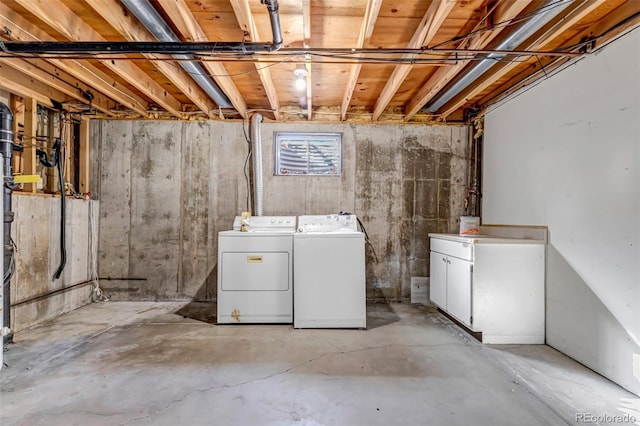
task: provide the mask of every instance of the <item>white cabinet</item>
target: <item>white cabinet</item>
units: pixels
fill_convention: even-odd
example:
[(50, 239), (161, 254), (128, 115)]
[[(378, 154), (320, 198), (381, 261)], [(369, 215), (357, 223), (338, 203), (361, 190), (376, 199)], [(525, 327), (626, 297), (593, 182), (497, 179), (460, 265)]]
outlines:
[(430, 255), (430, 298), (432, 302), (442, 309), (446, 310), (447, 306), (446, 302), (447, 300), (447, 285), (446, 281), (447, 277), (447, 262), (446, 264), (447, 257), (440, 253), (432, 251)]
[(447, 260), (448, 265), (447, 270), (447, 311), (456, 318), (468, 327), (472, 327), (471, 308), (471, 300), (472, 278), (471, 270), (473, 266), (471, 262), (453, 257), (448, 257)]
[(544, 307), (545, 243), (540, 240), (520, 238), (500, 238), (488, 236), (461, 237), (447, 234), (430, 234), (431, 240), (430, 269), (430, 299), (437, 306), (475, 332), (482, 332), (482, 342), (501, 344), (545, 343)]
[(469, 327), (471, 327), (471, 273), (472, 263), (466, 260), (461, 259), (438, 252), (432, 250), (430, 257), (431, 266), (430, 289), (430, 298), (433, 303)]

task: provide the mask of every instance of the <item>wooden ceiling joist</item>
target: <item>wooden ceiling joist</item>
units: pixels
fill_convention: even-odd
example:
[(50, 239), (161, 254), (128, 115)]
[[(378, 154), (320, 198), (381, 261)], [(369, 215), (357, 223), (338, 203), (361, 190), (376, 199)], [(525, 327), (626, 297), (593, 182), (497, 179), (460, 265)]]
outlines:
[(61, 102), (64, 102), (70, 99), (66, 94), (23, 73), (4, 63), (0, 63), (0, 88), (16, 95), (26, 98), (32, 98), (42, 105), (50, 108), (54, 107), (51, 99)]
[[(147, 102), (120, 84), (111, 77), (85, 61), (52, 59), (48, 59), (47, 62), (64, 71), (78, 80), (83, 82), (108, 96), (123, 106), (132, 110), (146, 118), (150, 115), (146, 112), (149, 108)], [(12, 40), (29, 42), (30, 41), (55, 41), (52, 37), (10, 9), (0, 2), (0, 26), (7, 29), (11, 36)]]
[(36, 65), (28, 61), (15, 58), (8, 59), (0, 58), (0, 62), (5, 64), (44, 84), (45, 84), (74, 99), (88, 105), (89, 101), (81, 94), (89, 92), (93, 95), (91, 106), (103, 113), (110, 116), (117, 115), (111, 110), (115, 108), (115, 103), (104, 95), (94, 91), (88, 86), (50, 64), (42, 62)]
[[(455, 62), (453, 66), (440, 68), (426, 83), (418, 92), (414, 98), (408, 103), (405, 109), (405, 121), (409, 120), (458, 74), (472, 61), (469, 60)], [(504, 22), (512, 20), (530, 4), (531, 0), (521, 0), (513, 2), (505, 2), (498, 4), (493, 14), (492, 19), (493, 22)], [(484, 31), (480, 32), (466, 40), (462, 46), (467, 49), (483, 49), (504, 30), (510, 28), (509, 26), (501, 26), (489, 31)]]
[[(569, 13), (548, 26), (542, 35), (537, 36), (534, 40), (528, 40), (524, 46), (519, 46), (518, 49), (523, 50), (532, 50), (537, 49), (542, 50), (550, 44), (554, 39), (583, 18), (589, 13), (603, 4), (607, 0), (584, 0), (571, 9)], [(520, 65), (517, 61), (502, 65), (497, 65), (486, 73), (483, 77), (456, 97), (444, 107), (440, 116), (444, 119), (460, 108), (471, 98), (477, 95)]]
[[(434, 0), (429, 7), (407, 46), (408, 49), (418, 49), (431, 41), (456, 3), (452, 0)], [(410, 64), (402, 64), (396, 66), (380, 95), (374, 107), (373, 116), (373, 121), (378, 120), (414, 66)], [(403, 55), (404, 58), (411, 59), (413, 55)]]
[[(37, 99), (33, 97), (24, 97), (23, 132), (23, 136), (22, 141), (24, 150), (21, 155), (22, 163), (22, 173), (28, 175), (33, 175), (37, 174), (37, 164), (38, 164), (36, 140), (38, 124), (38, 110)], [(24, 186), (24, 192), (36, 193), (37, 189), (37, 183), (27, 183)]]
[[(368, 0), (363, 21), (355, 48), (362, 48), (368, 45), (372, 35), (379, 12), (382, 4), (382, 0)], [(340, 112), (341, 119), (342, 121), (346, 120), (346, 116), (360, 73), (362, 66), (361, 62), (357, 64), (351, 65), (348, 80), (342, 102)]]
[[(206, 41), (207, 37), (196, 19), (185, 2), (185, 0), (157, 0), (166, 13), (173, 18), (173, 22), (178, 28), (182, 35), (189, 38), (193, 41)], [(247, 104), (228, 72), (222, 63), (216, 62), (205, 61), (203, 65), (219, 87), (226, 95), (234, 107), (243, 118), (247, 118)]]
[[(311, 0), (302, 0), (303, 18), (303, 43), (305, 48), (310, 47), (311, 45)], [(306, 89), (307, 111), (307, 118), (310, 122), (313, 117), (313, 113), (312, 70), (312, 66), (308, 59), (305, 63), (306, 75)]]
[[(92, 7), (99, 14), (117, 31), (128, 41), (144, 41), (153, 42), (158, 40), (150, 34), (142, 24), (131, 15), (122, 13), (120, 3), (116, 0), (86, 0), (88, 5)], [(170, 81), (200, 109), (203, 113), (211, 118), (217, 116), (217, 106), (209, 97), (178, 64), (172, 61), (156, 60), (152, 64)], [(144, 55), (151, 60), (158, 59), (156, 55), (149, 54)]]
[[(265, 115), (278, 121), (327, 121), (409, 123), (464, 120), (464, 109), (484, 107), (544, 75), (550, 70), (559, 71), (573, 59), (588, 56), (593, 46), (598, 47), (640, 24), (640, 0), (579, 0), (556, 2), (537, 0), (362, 0), (349, 2), (334, 0), (278, 0), (284, 48), (277, 52), (216, 53), (213, 44), (187, 59), (198, 62), (244, 119), (252, 109), (274, 111)], [(235, 111), (217, 108), (217, 96), (179, 65), (136, 17), (118, 0), (0, 0), (0, 38), (10, 42), (60, 42), (70, 53), (61, 55), (45, 46), (35, 53), (21, 54), (15, 43), (7, 43), (0, 55), (0, 66), (14, 75), (2, 75), (3, 87), (10, 86), (46, 105), (60, 96), (80, 109), (85, 106), (87, 93), (93, 94), (92, 104), (100, 117), (201, 119), (205, 114), (209, 119), (238, 118)], [(149, 0), (181, 40), (189, 42), (256, 42), (268, 45), (272, 29), (261, 0)], [(497, 50), (522, 23), (534, 15), (543, 16), (550, 9), (555, 17), (518, 46)], [(156, 45), (150, 54), (121, 53), (117, 50), (131, 40)], [(80, 42), (114, 43), (106, 53), (89, 52)], [(305, 78), (306, 90), (301, 94), (291, 73), (297, 67), (299, 78)], [(491, 54), (498, 60), (483, 63), (482, 72), (471, 66)], [(423, 47), (440, 46), (440, 51), (427, 58)], [(441, 98), (440, 94), (466, 75), (464, 82)], [(571, 53), (558, 50), (573, 45)], [(38, 96), (34, 87), (43, 90)]]
[[(493, 105), (507, 98), (519, 90), (531, 84), (546, 75), (554, 74), (558, 70), (566, 65), (573, 58), (562, 58), (549, 63), (543, 60), (544, 69), (541, 68), (536, 72), (532, 74), (529, 69), (525, 69), (518, 74), (515, 78), (506, 81), (493, 91), (481, 99), (478, 104), (484, 106), (479, 114), (484, 114)], [(590, 34), (603, 34), (613, 27), (616, 29), (611, 31), (606, 39), (596, 41), (596, 47), (602, 47), (621, 34), (640, 24), (640, 2), (626, 3), (614, 10), (604, 18), (592, 23), (589, 27)], [(584, 35), (579, 33), (563, 44), (569, 46), (578, 44), (584, 41)], [(626, 18), (635, 15), (635, 19), (627, 20)], [(623, 25), (619, 23), (626, 21)]]
[[(253, 42), (259, 42), (261, 41), (253, 18), (248, 0), (231, 0), (231, 4), (239, 24), (243, 30)], [(266, 94), (275, 119), (279, 120), (279, 113), (280, 105), (273, 81), (271, 75), (270, 69), (264, 63), (259, 60), (255, 64), (256, 69)]]
[[(71, 40), (78, 41), (88, 40), (95, 41), (107, 41), (99, 33), (77, 16), (59, 0), (14, 0), (19, 4), (62, 35)], [(128, 61), (121, 61), (101, 60), (100, 62), (115, 73), (123, 77), (126, 81), (151, 98), (159, 105), (177, 117), (181, 117), (181, 105), (179, 101), (168, 93), (164, 88), (138, 67)], [(57, 13), (50, 13), (53, 9)]]

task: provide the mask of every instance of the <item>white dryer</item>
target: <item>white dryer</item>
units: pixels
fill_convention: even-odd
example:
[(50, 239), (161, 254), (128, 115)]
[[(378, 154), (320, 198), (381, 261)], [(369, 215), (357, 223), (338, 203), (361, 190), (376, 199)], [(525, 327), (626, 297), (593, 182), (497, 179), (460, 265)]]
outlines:
[(247, 232), (241, 231), (240, 217), (236, 217), (233, 230), (219, 232), (218, 237), (217, 306), (217, 324), (253, 323), (293, 323), (293, 235), (296, 229), (296, 216), (254, 216), (247, 220)]
[(365, 235), (357, 230), (357, 219), (355, 215), (314, 215), (298, 217), (298, 231), (294, 236), (294, 328), (366, 328)]

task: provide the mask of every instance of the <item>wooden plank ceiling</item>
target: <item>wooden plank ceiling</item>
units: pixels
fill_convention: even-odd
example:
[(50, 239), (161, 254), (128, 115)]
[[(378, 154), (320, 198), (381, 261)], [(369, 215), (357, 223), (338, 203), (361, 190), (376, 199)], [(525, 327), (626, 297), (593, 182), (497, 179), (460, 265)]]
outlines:
[[(589, 54), (640, 23), (640, 0), (278, 0), (283, 48), (275, 52), (238, 55), (206, 52), (194, 55), (207, 75), (230, 102), (221, 108), (170, 55), (159, 52), (140, 54), (110, 54), (82, 51), (67, 53), (15, 53), (10, 47), (14, 42), (87, 41), (119, 42), (158, 41), (119, 0), (1, 0), (0, 5), (0, 27), (4, 29), (0, 46), (0, 88), (49, 106), (61, 101), (68, 108), (113, 118), (245, 119), (253, 112), (259, 112), (272, 121), (419, 122), (463, 121), (470, 113), (478, 113), (516, 89), (548, 75), (569, 62)], [(258, 0), (138, 0), (150, 3), (182, 42), (272, 42), (273, 36), (267, 7)], [(307, 85), (297, 88), (295, 69)], [(533, 28), (527, 38), (521, 35), (527, 25)]]

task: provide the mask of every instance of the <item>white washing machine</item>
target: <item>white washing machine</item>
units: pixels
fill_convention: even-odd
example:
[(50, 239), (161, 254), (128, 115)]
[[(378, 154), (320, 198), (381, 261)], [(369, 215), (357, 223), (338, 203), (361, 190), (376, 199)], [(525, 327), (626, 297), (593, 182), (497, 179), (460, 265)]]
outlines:
[(217, 324), (255, 323), (293, 323), (293, 235), (296, 229), (296, 216), (254, 216), (246, 220), (248, 232), (241, 231), (240, 217), (236, 217), (233, 230), (218, 232), (217, 308)]
[(298, 231), (294, 236), (294, 328), (366, 328), (365, 235), (357, 230), (357, 220), (355, 215), (298, 216)]

